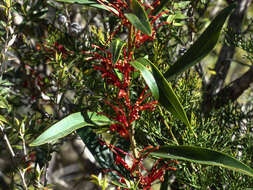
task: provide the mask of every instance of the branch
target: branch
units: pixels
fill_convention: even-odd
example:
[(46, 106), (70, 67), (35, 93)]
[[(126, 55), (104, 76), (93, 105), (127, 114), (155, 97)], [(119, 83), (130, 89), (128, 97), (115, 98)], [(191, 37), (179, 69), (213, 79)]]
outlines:
[(18, 170), (19, 175), (21, 179), (23, 187), (26, 190), (28, 190), (27, 185), (25, 181), (24, 175), (24, 171), (23, 173), (20, 168), (17, 167), (16, 156), (12, 148), (8, 138), (4, 131), (4, 129), (2, 125), (0, 123), (0, 130), (2, 134), (3, 138), (3, 139), (11, 156), (12, 161), (14, 165)]
[[(215, 69), (216, 75), (212, 75), (207, 85), (203, 87), (203, 102), (202, 104), (204, 113), (208, 113), (213, 107), (217, 107), (212, 103), (214, 102), (213, 98), (214, 94), (218, 94), (221, 90), (223, 86), (230, 67), (231, 61), (233, 58), (235, 51), (235, 47), (233, 46), (229, 46), (228, 44), (224, 44), (221, 50), (217, 61), (215, 65)], [(246, 13), (247, 9), (252, 1), (253, 0), (240, 0), (235, 10), (230, 17), (228, 23), (228, 27), (227, 25), (228, 30), (232, 30), (233, 33), (240, 33), (243, 21), (243, 19)]]
[(243, 92), (249, 88), (251, 83), (253, 83), (253, 67), (251, 67), (247, 72), (237, 79), (233, 81), (227, 86), (220, 91), (214, 98), (214, 100), (213, 104), (214, 104), (216, 109), (217, 109), (229, 103), (229, 101), (235, 101), (239, 96), (243, 94)]

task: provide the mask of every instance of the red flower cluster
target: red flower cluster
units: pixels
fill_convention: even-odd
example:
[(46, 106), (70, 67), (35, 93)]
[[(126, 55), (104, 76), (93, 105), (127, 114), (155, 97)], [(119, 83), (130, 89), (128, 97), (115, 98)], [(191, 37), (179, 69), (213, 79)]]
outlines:
[[(115, 113), (115, 117), (105, 114), (107, 113), (102, 113), (111, 119), (117, 121), (117, 123), (111, 125), (110, 129), (112, 132), (116, 132), (121, 136), (128, 140), (129, 137), (129, 126), (136, 120), (140, 117), (139, 113), (142, 111), (149, 109), (149, 110), (153, 110), (155, 106), (158, 102), (156, 101), (152, 101), (142, 105), (145, 99), (151, 95), (151, 93), (145, 94), (147, 86), (143, 91), (138, 100), (133, 104), (131, 103), (129, 95), (130, 94), (129, 89), (130, 84), (131, 80), (131, 73), (135, 69), (130, 65), (131, 57), (127, 56), (125, 48), (123, 50), (124, 60), (120, 60), (115, 63), (117, 64), (112, 64), (112, 55), (110, 52), (103, 49), (97, 46), (93, 45), (93, 48), (100, 49), (106, 56), (104, 57), (96, 52), (91, 53), (89, 52), (82, 52), (84, 53), (88, 53), (93, 56), (89, 59), (98, 60), (98, 63), (94, 64), (94, 69), (99, 71), (102, 73), (102, 77), (108, 84), (112, 85), (118, 89), (118, 95), (116, 100), (114, 100), (115, 104), (113, 104), (109, 101), (105, 101), (106, 104), (110, 106)], [(122, 82), (119, 78), (115, 71), (116, 70), (123, 75)]]
[[(126, 1), (120, 0), (115, 0), (111, 3), (110, 3), (107, 1), (102, 0), (98, 0), (99, 3), (103, 5), (111, 12), (121, 20), (121, 23), (115, 31), (111, 34), (110, 39), (111, 40), (114, 36), (120, 29), (123, 26), (129, 27), (130, 25), (130, 23), (123, 13), (127, 12), (131, 12), (131, 11)], [(136, 48), (139, 48), (144, 42), (148, 40), (152, 40), (155, 38), (156, 32), (155, 32), (159, 27), (169, 23), (165, 22), (164, 23), (160, 23), (157, 27), (153, 27), (151, 36), (145, 35), (147, 34), (142, 34), (141, 32), (137, 30), (134, 35), (135, 36), (135, 40), (134, 44)], [(169, 11), (165, 11), (156, 16), (154, 16), (153, 17), (152, 12), (155, 8), (157, 6), (160, 4), (160, 0), (157, 0), (150, 5), (145, 3), (143, 3), (139, 0), (139, 2), (147, 11), (147, 9), (151, 10), (147, 12), (149, 12), (148, 18), (149, 17), (151, 21), (152, 19), (151, 24), (153, 25), (157, 19), (161, 17), (163, 14), (167, 14), (168, 12)]]
[[(148, 40), (153, 40), (155, 37), (157, 28), (153, 27), (151, 36), (149, 36), (138, 30), (134, 30), (124, 13), (131, 12), (127, 2), (123, 0), (115, 0), (111, 3), (104, 0), (98, 0), (98, 2), (104, 6), (117, 17), (121, 20), (121, 24), (112, 32), (108, 41), (110, 42), (115, 35), (121, 29), (122, 25), (128, 28), (130, 37), (129, 38), (128, 47), (123, 48), (123, 57), (114, 63), (112, 53), (102, 48), (95, 45), (92, 46), (93, 49), (101, 51), (103, 53), (93, 52), (82, 52), (91, 55), (87, 60), (94, 60), (93, 68), (97, 71), (100, 71), (102, 77), (107, 84), (117, 89), (117, 96), (104, 101), (109, 106), (114, 113), (110, 115), (106, 113), (100, 113), (117, 122), (110, 126), (110, 130), (113, 132), (117, 132), (120, 136), (128, 140), (131, 139), (130, 143), (134, 144), (132, 138), (130, 138), (130, 132), (133, 126), (133, 122), (140, 118), (140, 112), (146, 110), (153, 110), (158, 102), (159, 101), (150, 101), (146, 100), (151, 96), (151, 93), (147, 92), (148, 87), (146, 86), (137, 100), (131, 100), (130, 91), (131, 79), (132, 73), (134, 70), (130, 63), (134, 59), (133, 52), (134, 48), (139, 48), (145, 42)], [(115, 163), (122, 166), (127, 170), (134, 181), (138, 184), (139, 188), (146, 190), (151, 189), (151, 186), (154, 181), (158, 180), (162, 181), (166, 170), (175, 170), (175, 168), (169, 166), (169, 164), (178, 162), (172, 161), (166, 161), (159, 159), (153, 166), (151, 170), (147, 170), (143, 165), (143, 160), (156, 148), (150, 147), (146, 148), (151, 150), (146, 153), (142, 152), (139, 156), (137, 153), (133, 156), (112, 145), (108, 145), (104, 142), (101, 142), (102, 145), (106, 145), (115, 155)], [(155, 1), (153, 4), (149, 5), (144, 4), (139, 0), (139, 3), (146, 9), (150, 9), (148, 17), (149, 16), (152, 26), (159, 17), (168, 12), (164, 12), (156, 16), (152, 16), (152, 11), (160, 2), (160, 0)], [(107, 171), (116, 172), (121, 178), (120, 182), (127, 185), (126, 179), (117, 171), (108, 169)], [(128, 155), (132, 161), (132, 165), (128, 165), (124, 158)]]
[[(151, 170), (147, 170), (143, 165), (143, 162), (146, 157), (153, 151), (157, 149), (159, 149), (151, 146), (146, 148), (141, 151), (140, 158), (136, 159), (130, 154), (110, 144), (106, 144), (105, 142), (101, 141), (101, 145), (105, 145), (116, 155), (115, 164), (122, 165), (125, 169), (129, 171), (132, 178), (135, 179), (138, 184), (139, 188), (143, 189), (144, 190), (152, 190), (151, 186), (154, 181), (158, 180), (163, 181), (163, 178), (165, 174), (165, 171), (170, 170), (176, 171), (175, 167), (168, 166), (173, 163), (179, 164), (178, 163), (177, 161), (165, 161), (161, 159), (157, 160), (153, 166)], [(121, 174), (116, 171), (112, 170), (106, 170), (106, 172), (114, 172), (118, 174), (121, 177), (120, 182), (124, 184), (127, 184), (125, 179)], [(131, 160), (132, 158), (132, 164), (133, 165), (129, 166), (121, 155), (128, 156)], [(145, 151), (147, 153), (142, 153)]]

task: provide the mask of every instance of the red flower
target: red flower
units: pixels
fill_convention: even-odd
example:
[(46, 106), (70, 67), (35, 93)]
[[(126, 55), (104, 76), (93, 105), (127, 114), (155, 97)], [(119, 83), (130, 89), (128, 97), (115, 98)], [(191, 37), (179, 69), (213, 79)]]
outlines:
[[(153, 151), (158, 148), (149, 147), (145, 148), (141, 151), (142, 153), (138, 159), (136, 159), (130, 154), (110, 144), (106, 144), (105, 142), (101, 141), (102, 144), (107, 146), (115, 155), (115, 164), (121, 165), (127, 170), (130, 172), (130, 176), (134, 179), (135, 179), (135, 182), (139, 183), (139, 188), (146, 190), (150, 189), (151, 190), (151, 186), (154, 181), (158, 180), (163, 181), (163, 177), (165, 173), (165, 171), (170, 170), (176, 171), (175, 170), (177, 169), (168, 165), (175, 163), (179, 163), (176, 161), (165, 161), (161, 159), (157, 160), (150, 171), (147, 170), (142, 164), (144, 159)], [(120, 152), (121, 154), (122, 155), (127, 156), (132, 159), (133, 164), (130, 166), (128, 165), (122, 156), (120, 156)], [(116, 173), (121, 177), (120, 182), (126, 184), (126, 181), (122, 175), (116, 171), (112, 170), (105, 170), (108, 171), (112, 171)], [(140, 169), (146, 171), (146, 174), (144, 174), (138, 170)], [(146, 153), (143, 153), (143, 152), (149, 150), (147, 149), (151, 149)]]

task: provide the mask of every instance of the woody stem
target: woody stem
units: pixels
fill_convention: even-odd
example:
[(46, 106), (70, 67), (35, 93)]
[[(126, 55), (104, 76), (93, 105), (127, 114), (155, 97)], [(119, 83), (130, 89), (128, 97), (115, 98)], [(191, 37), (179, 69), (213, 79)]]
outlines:
[(159, 110), (161, 115), (162, 115), (163, 119), (163, 121), (168, 130), (176, 144), (179, 145), (179, 144), (176, 138), (173, 133), (171, 128), (168, 124), (165, 118), (162, 108), (159, 106)]
[[(130, 125), (129, 134), (130, 141), (131, 145), (131, 147), (133, 154), (134, 158), (137, 159), (139, 158), (136, 142), (135, 137), (134, 139), (135, 131), (135, 121), (134, 123)], [(134, 32), (134, 26), (130, 23), (129, 27), (128, 30), (129, 28), (128, 39), (128, 58), (131, 59), (132, 59), (133, 51), (132, 53), (134, 46), (133, 42)], [(129, 7), (131, 7), (132, 0), (129, 0)], [(135, 169), (138, 170), (138, 167)]]
[(132, 44), (133, 40), (132, 36), (133, 37), (134, 28), (132, 24), (131, 23), (129, 27), (128, 42), (128, 56), (132, 57), (131, 56), (133, 47), (133, 42)]
[(139, 156), (138, 153), (137, 148), (136, 141), (134, 137), (135, 131), (135, 126), (133, 123), (131, 126), (130, 124), (129, 136), (131, 145), (131, 149), (132, 149), (134, 157), (135, 157), (137, 160)]

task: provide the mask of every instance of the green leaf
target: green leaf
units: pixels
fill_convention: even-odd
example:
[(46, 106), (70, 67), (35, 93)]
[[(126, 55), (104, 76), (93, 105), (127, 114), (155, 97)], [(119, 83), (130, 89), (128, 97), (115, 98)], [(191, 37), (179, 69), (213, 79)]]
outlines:
[(139, 62), (143, 63), (141, 64), (149, 65), (152, 67), (153, 75), (154, 76), (159, 89), (159, 103), (167, 109), (174, 115), (179, 119), (182, 121), (191, 129), (191, 126), (186, 114), (182, 105), (178, 99), (171, 86), (156, 66), (146, 58), (139, 58), (138, 61)]
[[(114, 155), (112, 151), (105, 145), (102, 145), (100, 140), (97, 134), (93, 132), (91, 127), (87, 126), (89, 127), (77, 129), (77, 133), (85, 144), (94, 157), (97, 162), (103, 169), (107, 169), (111, 170), (116, 171), (125, 177), (129, 179), (130, 178), (130, 174), (128, 170), (127, 170), (122, 166), (115, 163), (116, 155)], [(119, 141), (115, 146), (119, 148), (124, 150), (125, 149), (121, 147), (126, 145), (126, 150), (124, 151), (128, 151), (129, 147), (129, 142), (124, 139), (119, 139)], [(119, 179), (120, 177), (117, 173), (113, 172), (111, 174), (114, 179)]]
[(7, 124), (8, 124), (8, 122), (6, 118), (4, 116), (0, 115), (0, 125), (2, 121), (3, 122)]
[(149, 21), (148, 18), (147, 14), (140, 3), (139, 4), (138, 0), (132, 0), (130, 8), (132, 12), (133, 13), (126, 13), (125, 15), (126, 17), (130, 22), (133, 26), (145, 34), (149, 35), (150, 36), (152, 32), (152, 29)]
[(158, 4), (152, 12), (153, 17), (154, 16), (160, 13), (165, 6), (170, 2), (172, 1), (170, 0), (161, 0), (159, 4), (159, 6)]
[(75, 3), (87, 5), (93, 4), (97, 4), (96, 1), (86, 0), (57, 0), (58, 2), (71, 3)]
[(174, 19), (183, 20), (189, 18), (189, 17), (185, 15), (180, 12), (176, 12), (178, 13), (175, 13), (175, 15)]
[(113, 8), (106, 5), (104, 5), (100, 4), (95, 1), (87, 0), (57, 0), (55, 1), (67, 3), (73, 3), (71, 4), (75, 3), (84, 5), (92, 7), (97, 8), (103, 9), (108, 11), (111, 10), (115, 13), (118, 14), (118, 11)]
[(122, 49), (126, 43), (122, 41), (118, 38), (114, 40), (113, 41), (111, 46), (112, 58), (112, 63), (115, 64), (118, 60), (120, 56)]
[(66, 136), (76, 130), (83, 127), (88, 126), (102, 126), (107, 125), (112, 123), (106, 116), (91, 112), (88, 112), (86, 116), (84, 116), (79, 112), (77, 112), (66, 117), (52, 126), (44, 132), (31, 143), (30, 146), (38, 146), (47, 143), (49, 143), (58, 139)]
[(136, 61), (130, 63), (134, 68), (140, 71), (143, 77), (151, 91), (153, 96), (156, 98), (154, 99), (159, 99), (159, 90), (155, 79), (153, 75), (148, 69), (146, 66), (147, 65), (145, 60), (143, 59), (139, 59), (135, 60)]
[(188, 7), (191, 2), (192, 1), (190, 1), (181, 1), (183, 2), (174, 3), (174, 7), (173, 5), (174, 9), (183, 9), (187, 7), (187, 5)]
[(162, 146), (157, 150), (156, 150), (150, 154), (154, 156), (161, 158), (168, 158), (173, 159), (184, 160), (192, 162), (201, 164), (205, 164), (215, 166), (219, 166), (240, 172), (250, 176), (253, 177), (253, 169), (236, 159), (224, 153), (205, 148), (199, 147), (189, 146), (185, 146), (165, 145), (167, 146)]
[(84, 0), (55, 0), (58, 1), (66, 3), (73, 3), (86, 4), (96, 3), (96, 1)]
[(215, 18), (203, 33), (184, 55), (179, 58), (165, 73), (164, 76), (169, 80), (173, 79), (174, 78), (197, 63), (207, 55), (215, 46), (218, 40), (220, 33), (225, 22), (227, 18), (231, 12), (235, 7), (235, 4), (233, 4), (228, 7), (222, 10)]

